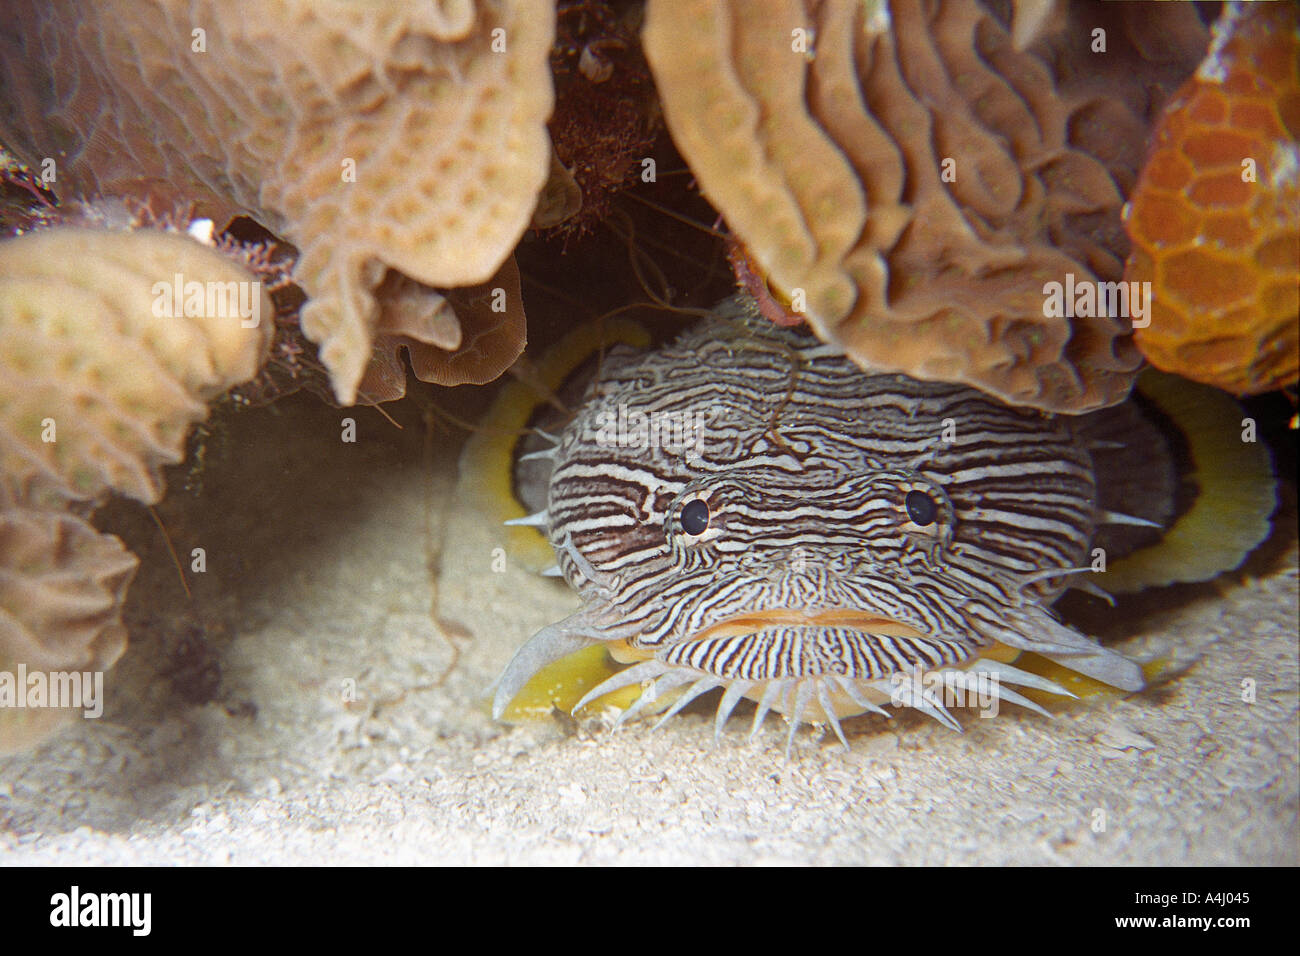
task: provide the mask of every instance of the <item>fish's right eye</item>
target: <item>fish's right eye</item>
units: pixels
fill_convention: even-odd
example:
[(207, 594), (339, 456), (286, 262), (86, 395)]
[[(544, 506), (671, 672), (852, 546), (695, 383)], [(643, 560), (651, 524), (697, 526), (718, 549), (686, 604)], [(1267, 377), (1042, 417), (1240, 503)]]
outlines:
[(905, 503), (909, 518), (917, 525), (923, 527), (930, 525), (935, 521), (938, 515), (938, 505), (930, 495), (922, 491), (914, 490), (906, 494)]
[(692, 536), (697, 536), (702, 534), (709, 528), (710, 514), (707, 503), (701, 499), (696, 499), (686, 504), (682, 509), (680, 515), (680, 521), (683, 531)]

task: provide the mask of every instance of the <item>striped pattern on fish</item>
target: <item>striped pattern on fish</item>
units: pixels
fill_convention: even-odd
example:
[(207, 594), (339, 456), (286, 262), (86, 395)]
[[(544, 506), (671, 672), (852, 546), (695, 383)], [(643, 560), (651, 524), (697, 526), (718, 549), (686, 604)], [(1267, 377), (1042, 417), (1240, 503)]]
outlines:
[[(579, 612), (537, 633), (518, 653), (497, 684), (497, 715), (538, 668), (594, 641), (610, 642), (618, 658), (640, 661), (587, 696), (650, 680), (634, 713), (674, 686), (690, 685), (675, 707), (714, 687), (727, 687), (718, 716), (719, 730), (741, 695), (760, 701), (755, 731), (770, 708), (799, 720), (828, 721), (839, 733), (838, 717), (900, 702), (900, 675), (978, 667), (997, 674), (998, 682), (1067, 693), (1054, 683), (981, 655), (997, 645), (1038, 652), (1121, 689), (1142, 687), (1141, 668), (1057, 620), (1048, 605), (1087, 568), (1090, 545), (1100, 522), (1124, 518), (1098, 510), (1092, 458), (1068, 420), (1010, 407), (967, 387), (868, 373), (801, 330), (772, 327), (737, 297), (671, 344), (651, 353), (609, 357), (574, 418), (544, 455), (553, 461), (547, 509), (527, 520), (545, 529), (557, 553), (560, 572), (585, 600)], [(945, 720), (938, 696), (914, 694), (905, 702)], [(1004, 686), (1000, 698), (1038, 708)]]

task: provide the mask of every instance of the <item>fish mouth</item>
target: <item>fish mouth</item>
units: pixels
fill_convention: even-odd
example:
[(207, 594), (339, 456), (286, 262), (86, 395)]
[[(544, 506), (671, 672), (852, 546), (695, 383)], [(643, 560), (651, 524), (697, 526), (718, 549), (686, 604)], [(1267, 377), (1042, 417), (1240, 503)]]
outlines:
[(687, 640), (698, 640), (747, 634), (774, 627), (817, 627), (838, 628), (901, 637), (926, 639), (926, 635), (911, 626), (888, 617), (853, 609), (775, 609), (766, 611), (745, 613), (725, 618), (691, 635)]
[[(755, 637), (763, 633), (784, 629), (797, 629), (807, 631), (822, 629), (892, 637), (934, 645), (936, 639), (910, 625), (886, 616), (861, 610), (840, 608), (826, 609), (778, 609), (733, 614), (671, 643), (680, 650), (688, 646), (737, 638)], [(647, 659), (661, 654), (663, 647), (636, 647), (632, 641), (617, 641), (609, 645), (611, 656), (620, 663), (630, 663)]]

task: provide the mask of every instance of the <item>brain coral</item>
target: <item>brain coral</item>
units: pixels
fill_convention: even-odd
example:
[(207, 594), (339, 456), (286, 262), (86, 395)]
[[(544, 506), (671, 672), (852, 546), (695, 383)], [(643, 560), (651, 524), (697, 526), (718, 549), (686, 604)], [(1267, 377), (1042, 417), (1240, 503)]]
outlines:
[(1217, 38), (1206, 60), (1171, 102), (1157, 130), (1150, 157), (1132, 201), (1127, 224), (1134, 246), (1125, 278), (1154, 283), (1151, 325), (1136, 332), (1138, 345), (1153, 365), (1242, 395), (1295, 384), (1300, 376), (1300, 97), (1300, 15), (1293, 3), (1228, 5), (1215, 29)]
[(1159, 91), (1181, 83), (1203, 53), (1206, 33), (1189, 4), (1104, 5), (1035, 3), (1010, 6), (966, 0), (921, 3), (773, 0), (649, 0), (644, 39), (670, 131), (697, 178), (775, 290), (802, 312), (821, 337), (841, 344), (863, 366), (971, 384), (1014, 403), (1073, 413), (1116, 402), (1126, 396), (1140, 360), (1127, 322), (1104, 315), (1069, 319), (1045, 314), (1047, 282), (1120, 280), (1127, 247), (1119, 212), (1140, 168), (1142, 149)]
[(548, 62), (555, 10), (548, 0), (409, 2), (405, 0), (262, 0), (236, 4), (214, 0), (22, 1), (7, 16), (0, 136), (36, 170), (53, 159), (60, 196), (136, 195), (169, 207), (188, 205), (221, 223), (240, 210), (300, 248), (294, 277), (310, 298), (302, 311), (302, 330), (319, 345), (340, 401), (351, 403), (368, 360), (380, 310), (374, 294), (389, 267), (429, 287), (479, 283), (495, 273), (526, 227), (549, 168), (551, 150), (545, 128), (553, 98)]

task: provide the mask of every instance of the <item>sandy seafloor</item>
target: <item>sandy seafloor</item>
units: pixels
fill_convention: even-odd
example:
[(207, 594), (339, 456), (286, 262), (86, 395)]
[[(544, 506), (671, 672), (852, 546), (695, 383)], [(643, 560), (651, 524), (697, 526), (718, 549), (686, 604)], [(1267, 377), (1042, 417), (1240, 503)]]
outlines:
[[(424, 465), (420, 420), (409, 402), (394, 411), (406, 427), (399, 432), (369, 409), (342, 411), (299, 399), (222, 419), (208, 444), (198, 493), (185, 491), (186, 468), (172, 473), (172, 492), (160, 511), (182, 555), (202, 545), (209, 565), (187, 602), (152, 521), (135, 505), (108, 510), (100, 524), (125, 534), (144, 560), (129, 602), (133, 645), (108, 679), (108, 709), (100, 721), (80, 720), (36, 751), (0, 760), (0, 864), (516, 863), (1249, 864), (1298, 862), (1297, 564), (1293, 537), (1260, 572), (1185, 593), (1148, 613), (1123, 612), (1127, 654), (1168, 658), (1180, 676), (1142, 694), (1095, 699), (1063, 708), (1053, 721), (1008, 705), (995, 721), (964, 713), (962, 735), (916, 714), (849, 721), (851, 753), (805, 729), (787, 762), (779, 718), (756, 745), (745, 744), (743, 715), (716, 747), (708, 709), (687, 712), (653, 735), (643, 723), (608, 733), (598, 720), (505, 727), (487, 716), (484, 690), (520, 641), (576, 605), (563, 583), (538, 577), (507, 556), (505, 571), (492, 571), (493, 549), (505, 545), (504, 531), (467, 490), (482, 484), (470, 475), (456, 493), (456, 436), (436, 436), (433, 470)], [(464, 630), (459, 659), (440, 685), (453, 653), (431, 616), (430, 542), (442, 549), (438, 613)], [(357, 418), (360, 441), (339, 442), (339, 419)], [(1243, 703), (1241, 684), (1256, 681), (1257, 702)], [(347, 679), (355, 680), (359, 700), (344, 702)]]

